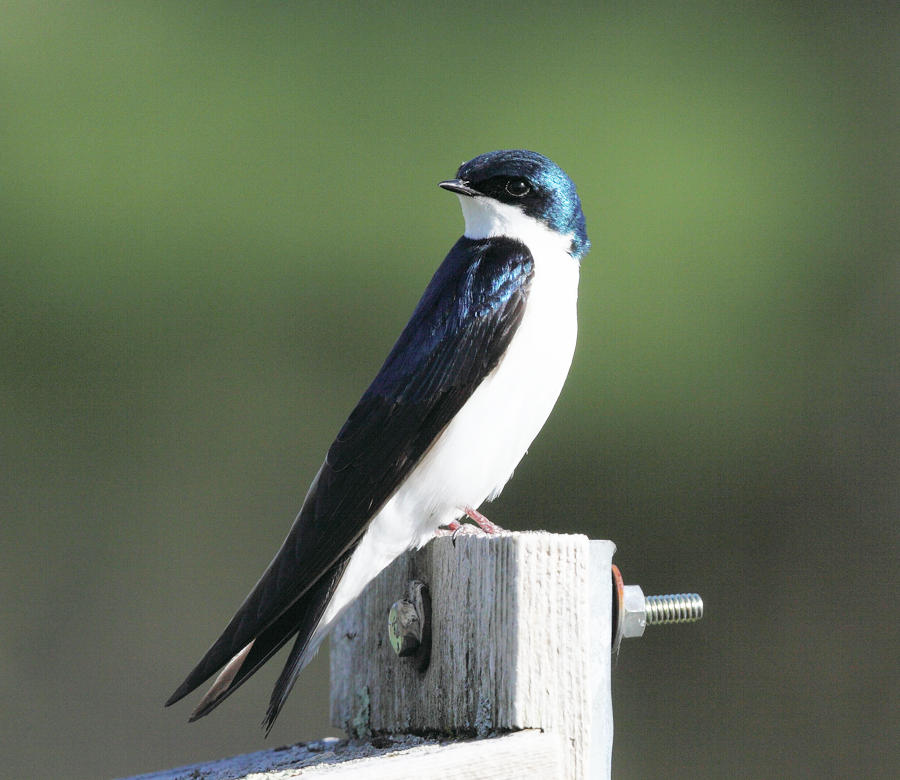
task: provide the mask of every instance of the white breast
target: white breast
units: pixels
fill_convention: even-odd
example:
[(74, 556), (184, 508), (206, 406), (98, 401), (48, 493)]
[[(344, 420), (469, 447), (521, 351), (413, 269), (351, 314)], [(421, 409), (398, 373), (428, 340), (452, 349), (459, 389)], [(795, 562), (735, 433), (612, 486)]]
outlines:
[(543, 425), (559, 395), (571, 363), (577, 332), (576, 312), (578, 264), (567, 252), (570, 241), (514, 208), (489, 199), (461, 196), (468, 237), (475, 239), (508, 234), (526, 244), (534, 257), (534, 272), (522, 320), (501, 362), (476, 390), (432, 447), (396, 497), (414, 514), (427, 508), (432, 527), (423, 523), (423, 534), (433, 530), (435, 519), (440, 525), (461, 515), (467, 505), (476, 508), (499, 493)]
[(579, 265), (568, 253), (571, 237), (560, 235), (517, 209), (486, 198), (460, 196), (466, 227), (465, 236), (475, 239), (505, 235), (525, 243), (534, 257), (534, 273), (521, 322), (501, 362), (477, 388), (402, 485), (373, 520), (353, 556), (322, 622), (323, 630), (379, 571), (405, 550), (426, 543), (437, 527), (463, 516), (466, 507), (476, 508), (499, 493), (548, 417), (558, 397), (571, 364), (577, 333), (576, 306)]

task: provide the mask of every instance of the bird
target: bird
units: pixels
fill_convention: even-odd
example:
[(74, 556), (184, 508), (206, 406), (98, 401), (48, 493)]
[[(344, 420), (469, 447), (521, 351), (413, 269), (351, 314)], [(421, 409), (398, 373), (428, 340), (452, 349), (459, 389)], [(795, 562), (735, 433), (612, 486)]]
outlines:
[(477, 508), (498, 496), (546, 421), (559, 396), (573, 359), (577, 330), (577, 292), (581, 260), (590, 248), (581, 202), (570, 177), (548, 157), (523, 149), (486, 152), (459, 166), (455, 178), (439, 182), (440, 187), (458, 196), (465, 229), (435, 272), (396, 343), (333, 442), (280, 549), (222, 633), (165, 704), (170, 706), (219, 673), (188, 719), (194, 721), (212, 711), (292, 638), (294, 643), (273, 690), (262, 726), (268, 735), (300, 673), (342, 612), (390, 562), (407, 550), (423, 546), (441, 528), (453, 528), (468, 517), (488, 531), (493, 529)]

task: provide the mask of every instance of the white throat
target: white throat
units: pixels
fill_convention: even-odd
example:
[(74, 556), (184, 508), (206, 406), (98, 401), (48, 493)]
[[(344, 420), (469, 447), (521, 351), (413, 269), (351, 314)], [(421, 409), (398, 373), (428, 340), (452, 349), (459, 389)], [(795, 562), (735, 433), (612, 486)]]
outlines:
[(502, 236), (518, 240), (529, 246), (551, 246), (556, 249), (568, 252), (573, 236), (560, 234), (538, 220), (525, 214), (520, 208), (483, 196), (458, 195), (465, 222), (464, 236), (473, 240)]

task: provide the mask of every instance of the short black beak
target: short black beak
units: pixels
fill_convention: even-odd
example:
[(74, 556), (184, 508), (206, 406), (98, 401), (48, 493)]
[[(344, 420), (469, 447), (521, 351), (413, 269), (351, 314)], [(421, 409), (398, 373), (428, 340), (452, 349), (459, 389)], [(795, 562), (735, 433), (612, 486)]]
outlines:
[(453, 179), (439, 182), (438, 186), (444, 189), (461, 195), (474, 196), (479, 196), (483, 194), (468, 186), (466, 182), (460, 179)]

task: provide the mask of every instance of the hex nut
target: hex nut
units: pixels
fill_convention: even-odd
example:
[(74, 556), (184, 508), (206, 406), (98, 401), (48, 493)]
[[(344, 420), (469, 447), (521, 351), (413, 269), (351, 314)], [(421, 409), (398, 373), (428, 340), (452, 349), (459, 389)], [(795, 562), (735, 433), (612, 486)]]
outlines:
[(623, 587), (622, 614), (622, 637), (639, 637), (643, 635), (646, 625), (646, 601), (641, 587), (636, 585), (628, 585)]

